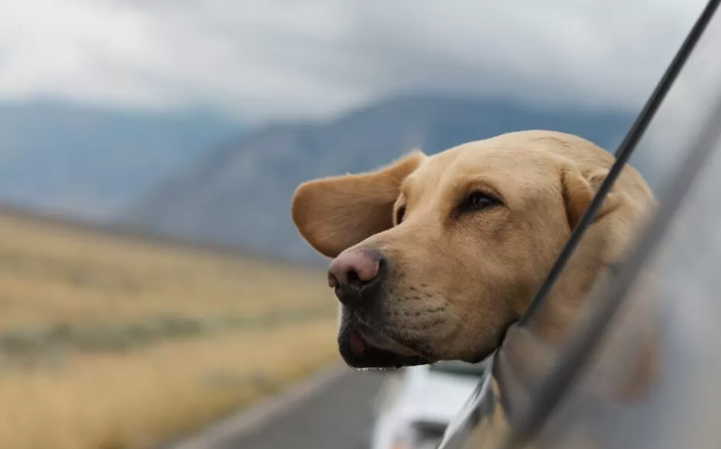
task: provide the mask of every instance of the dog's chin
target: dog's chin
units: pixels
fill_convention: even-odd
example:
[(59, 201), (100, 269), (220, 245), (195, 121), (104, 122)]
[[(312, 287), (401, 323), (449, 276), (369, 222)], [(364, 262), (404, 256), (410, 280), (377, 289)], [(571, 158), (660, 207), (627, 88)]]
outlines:
[(392, 369), (434, 363), (429, 359), (423, 356), (416, 351), (402, 344), (363, 325), (356, 325), (345, 329), (340, 333), (338, 341), (340, 353), (344, 360), (350, 367), (362, 369)]

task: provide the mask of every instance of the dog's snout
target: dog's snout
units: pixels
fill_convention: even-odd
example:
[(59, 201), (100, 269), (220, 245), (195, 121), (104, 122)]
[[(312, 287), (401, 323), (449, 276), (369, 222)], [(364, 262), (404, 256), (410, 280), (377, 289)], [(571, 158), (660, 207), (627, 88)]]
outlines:
[(351, 305), (362, 299), (367, 292), (370, 286), (376, 284), (379, 280), (383, 258), (379, 252), (371, 249), (364, 248), (341, 253), (331, 264), (328, 271), (328, 279), (330, 287), (334, 288), (337, 298), (345, 305)]

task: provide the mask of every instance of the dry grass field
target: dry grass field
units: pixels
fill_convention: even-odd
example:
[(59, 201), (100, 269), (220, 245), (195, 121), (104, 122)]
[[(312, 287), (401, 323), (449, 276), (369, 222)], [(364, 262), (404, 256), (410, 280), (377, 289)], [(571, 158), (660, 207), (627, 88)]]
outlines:
[(203, 425), (222, 414), (272, 392), (334, 360), (335, 302), (325, 284), (323, 272), (163, 244), (126, 236), (109, 235), (0, 212), (0, 449), (110, 449), (151, 447), (170, 438)]

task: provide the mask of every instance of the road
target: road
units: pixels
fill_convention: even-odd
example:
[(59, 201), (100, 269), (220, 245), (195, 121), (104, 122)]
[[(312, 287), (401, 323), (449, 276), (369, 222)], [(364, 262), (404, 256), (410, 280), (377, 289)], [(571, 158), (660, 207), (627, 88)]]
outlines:
[(372, 405), (383, 378), (378, 374), (351, 372), (333, 382), (316, 395), (300, 403), (272, 422), (252, 434), (241, 437), (224, 445), (221, 449), (368, 449), (372, 417)]
[(323, 378), (309, 381), (316, 384), (311, 386), (300, 386), (300, 391), (279, 398), (264, 410), (260, 407), (245, 413), (240, 417), (231, 419), (204, 434), (170, 447), (174, 449), (368, 449), (373, 418), (372, 413), (373, 404), (384, 378), (382, 374), (357, 372), (342, 366)]

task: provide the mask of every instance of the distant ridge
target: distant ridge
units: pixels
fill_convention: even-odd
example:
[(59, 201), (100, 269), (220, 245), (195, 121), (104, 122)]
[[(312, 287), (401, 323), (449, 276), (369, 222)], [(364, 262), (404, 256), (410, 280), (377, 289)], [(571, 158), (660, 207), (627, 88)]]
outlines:
[(406, 96), (377, 103), (323, 123), (295, 123), (264, 127), (221, 145), (192, 168), (169, 178), (118, 217), (132, 228), (149, 230), (155, 233), (209, 244), (240, 248), (288, 260), (303, 261), (321, 261), (320, 257), (299, 237), (289, 217), (290, 196), (299, 183), (316, 177), (368, 170), (381, 166), (412, 148), (422, 148), (428, 155), (465, 142), (491, 137), (506, 132), (530, 129), (548, 129), (578, 134), (607, 149), (616, 147), (635, 118), (627, 113), (574, 110), (552, 110), (533, 108), (505, 101), (439, 96)]

